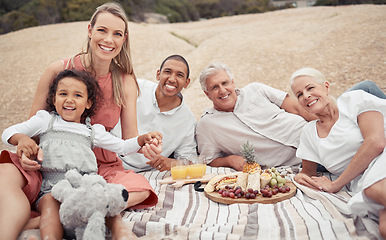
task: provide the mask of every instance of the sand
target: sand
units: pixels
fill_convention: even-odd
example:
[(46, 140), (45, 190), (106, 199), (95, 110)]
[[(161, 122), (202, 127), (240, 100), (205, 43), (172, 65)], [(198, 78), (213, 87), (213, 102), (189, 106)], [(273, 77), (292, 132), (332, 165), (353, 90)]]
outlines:
[[(302, 67), (314, 67), (323, 72), (332, 84), (332, 92), (336, 97), (353, 84), (365, 80), (372, 80), (386, 92), (386, 5), (356, 5), (352, 6), (321, 7), (290, 9), (264, 13), (219, 18), (197, 22), (170, 24), (143, 24), (130, 22), (130, 40), (136, 77), (155, 81), (156, 71), (163, 59), (172, 54), (181, 54), (189, 61), (191, 70), (191, 85), (183, 91), (186, 101), (198, 120), (204, 109), (212, 105), (202, 91), (198, 81), (199, 73), (211, 62), (221, 62), (230, 66), (234, 74), (236, 86), (240, 88), (251, 82), (260, 82), (285, 91), (289, 92), (289, 78), (292, 72)], [(38, 81), (44, 70), (51, 62), (70, 56), (80, 51), (85, 42), (88, 22), (76, 22), (35, 27), (0, 35), (0, 132), (9, 126), (27, 120)], [(15, 149), (2, 144), (0, 149)]]

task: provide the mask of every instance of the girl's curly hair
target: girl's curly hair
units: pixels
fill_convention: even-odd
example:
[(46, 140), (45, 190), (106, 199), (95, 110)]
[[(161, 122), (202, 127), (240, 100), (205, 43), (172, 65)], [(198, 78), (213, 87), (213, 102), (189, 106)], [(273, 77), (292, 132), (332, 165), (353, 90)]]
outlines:
[(103, 100), (101, 90), (98, 83), (95, 79), (91, 74), (85, 71), (80, 71), (72, 69), (66, 69), (58, 74), (50, 85), (48, 94), (47, 95), (46, 104), (47, 102), (46, 110), (50, 112), (55, 111), (56, 113), (56, 109), (54, 105), (54, 100), (56, 95), (58, 84), (63, 78), (73, 78), (78, 80), (82, 82), (86, 85), (87, 90), (88, 100), (91, 100), (92, 105), (89, 109), (85, 109), (84, 113), (83, 113), (81, 118), (81, 122), (84, 122), (87, 117), (91, 117), (95, 114), (98, 107)]

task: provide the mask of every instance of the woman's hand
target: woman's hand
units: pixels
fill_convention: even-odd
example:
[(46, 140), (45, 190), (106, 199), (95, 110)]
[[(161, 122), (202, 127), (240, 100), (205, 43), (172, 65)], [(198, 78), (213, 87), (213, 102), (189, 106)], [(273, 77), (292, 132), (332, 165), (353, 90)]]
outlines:
[(315, 182), (312, 178), (312, 176), (316, 176), (317, 174), (317, 163), (302, 159), (302, 168), (301, 172), (296, 175), (295, 174), (294, 180), (300, 184), (301, 184), (310, 188), (318, 190), (321, 190), (320, 185)]
[(320, 190), (322, 190), (326, 192), (333, 193), (334, 193), (338, 192), (341, 188), (340, 188), (333, 184), (335, 183), (329, 179), (325, 176), (321, 176), (323, 177), (312, 177), (312, 180), (320, 186)]
[(35, 156), (34, 155), (31, 159), (29, 158), (23, 153), (20, 159), (20, 161), (22, 168), (26, 171), (35, 171), (40, 169), (41, 167), (41, 163), (43, 160), (43, 150), (39, 148), (38, 151), (36, 158), (38, 160), (35, 160)]
[(311, 177), (307, 174), (303, 173), (298, 173), (300, 174), (295, 175), (294, 180), (300, 184), (316, 190), (321, 190), (321, 186), (315, 181), (312, 179), (315, 177)]

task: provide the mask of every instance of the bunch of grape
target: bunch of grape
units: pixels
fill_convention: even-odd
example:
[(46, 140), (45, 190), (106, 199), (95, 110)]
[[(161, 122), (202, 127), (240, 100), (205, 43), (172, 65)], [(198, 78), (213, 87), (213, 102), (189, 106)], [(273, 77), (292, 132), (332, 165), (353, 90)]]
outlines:
[(281, 187), (285, 185), (286, 181), (285, 177), (282, 177), (278, 171), (277, 172), (276, 168), (272, 167), (272, 168), (265, 170), (266, 171), (271, 174), (271, 180), (269, 184), (272, 189), (274, 186)]
[(277, 187), (279, 186), (275, 185), (272, 188), (267, 185), (266, 187), (260, 190), (262, 197), (266, 197), (270, 198), (274, 195), (275, 195), (279, 193), (286, 193), (290, 191), (290, 187), (288, 186), (283, 186)]
[(225, 186), (225, 188), (218, 191), (218, 193), (222, 195), (222, 197), (239, 198), (245, 197), (247, 199), (255, 199), (259, 192), (258, 190), (254, 190), (251, 188), (250, 187), (247, 191), (243, 191), (241, 187), (239, 186), (235, 188), (234, 188), (231, 186)]

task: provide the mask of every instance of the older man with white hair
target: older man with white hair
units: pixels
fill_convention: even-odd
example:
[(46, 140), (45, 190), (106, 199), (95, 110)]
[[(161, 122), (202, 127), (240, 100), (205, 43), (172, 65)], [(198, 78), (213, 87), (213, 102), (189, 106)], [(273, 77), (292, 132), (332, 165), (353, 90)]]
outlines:
[(242, 170), (245, 161), (240, 153), (241, 145), (248, 141), (253, 145), (257, 160), (260, 165), (274, 166), (285, 165), (299, 165), (301, 160), (295, 157), (295, 153), (298, 146), (301, 130), (305, 123), (317, 118), (301, 108), (297, 101), (284, 92), (260, 83), (252, 83), (241, 89), (236, 89), (232, 74), (227, 65), (221, 64), (211, 64), (200, 74), (200, 85), (207, 96), (213, 103), (213, 108), (207, 109), (199, 121), (196, 131), (196, 138), (200, 155), (205, 156), (211, 167), (230, 167), (236, 170)]

